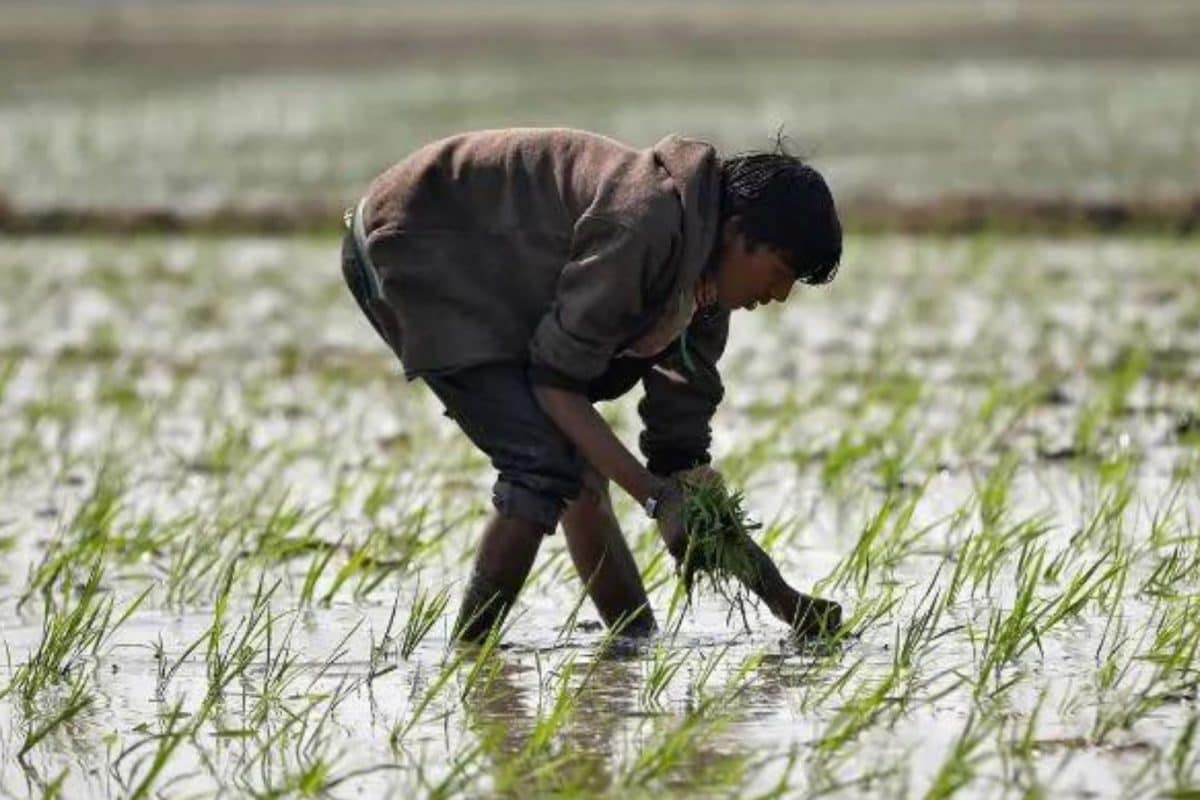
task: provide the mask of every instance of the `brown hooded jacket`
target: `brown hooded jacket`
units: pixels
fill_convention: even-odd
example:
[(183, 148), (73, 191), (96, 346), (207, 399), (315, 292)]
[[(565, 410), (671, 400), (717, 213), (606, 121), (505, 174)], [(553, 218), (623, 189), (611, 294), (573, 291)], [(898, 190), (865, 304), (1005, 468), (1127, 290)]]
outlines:
[[(639, 407), (646, 425), (641, 447), (653, 461), (690, 464), (708, 461), (709, 420), (724, 392), (716, 365), (728, 332), (728, 311), (690, 313), (694, 289), (715, 248), (719, 219), (719, 162), (711, 145), (671, 135), (640, 151), (599, 135), (568, 129), (510, 129), (467, 133), (430, 143), (379, 176), (368, 189), (363, 214), (369, 253), (399, 328), (398, 352), (408, 378), (505, 360), (529, 365), (533, 381), (581, 387), (604, 372), (612, 359), (627, 352), (646, 354), (670, 345), (645, 383), (647, 394)], [(686, 356), (677, 337), (686, 327)]]

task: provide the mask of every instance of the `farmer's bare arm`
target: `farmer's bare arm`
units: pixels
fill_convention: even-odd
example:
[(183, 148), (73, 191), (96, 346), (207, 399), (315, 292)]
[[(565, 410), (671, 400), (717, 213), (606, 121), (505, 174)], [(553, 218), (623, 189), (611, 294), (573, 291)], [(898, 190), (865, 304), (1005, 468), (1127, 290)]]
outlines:
[[(669, 481), (650, 473), (615, 435), (609, 426), (584, 395), (569, 390), (547, 385), (535, 385), (534, 392), (542, 408), (556, 425), (596, 470), (622, 488), (641, 505), (650, 497), (658, 495)], [(681, 514), (672, 513), (659, 514), (661, 533), (669, 549), (673, 552), (680, 547), (684, 537)]]

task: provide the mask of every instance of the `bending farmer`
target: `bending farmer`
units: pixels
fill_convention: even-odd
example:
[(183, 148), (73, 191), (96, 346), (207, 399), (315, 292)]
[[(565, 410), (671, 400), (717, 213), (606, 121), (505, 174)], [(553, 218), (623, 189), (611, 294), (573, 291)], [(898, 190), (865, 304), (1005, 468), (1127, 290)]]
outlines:
[[(680, 478), (709, 474), (710, 419), (725, 393), (717, 365), (725, 345), (731, 313), (786, 300), (794, 283), (820, 284), (831, 280), (841, 257), (841, 227), (829, 189), (818, 172), (785, 152), (759, 153), (721, 159), (709, 144), (673, 135), (642, 151), (598, 135), (567, 129), (515, 129), (467, 133), (429, 144), (379, 176), (347, 218), (343, 273), (364, 314), (400, 359), (408, 379), (421, 378), (498, 472), (493, 495), (494, 512), (486, 522), (456, 628), (458, 638), (477, 641), (504, 618), (528, 574), (542, 538), (562, 525), (570, 555), (602, 619), (627, 634), (649, 634), (656, 626), (635, 561), (619, 529), (609, 497), (610, 480), (630, 495), (657, 521), (664, 545), (678, 559), (685, 549)], [(784, 582), (768, 557), (759, 551), (764, 578), (759, 591), (771, 611), (801, 633), (838, 615), (837, 605), (799, 594)], [(637, 409), (645, 426), (638, 443), (646, 465), (630, 454), (592, 405), (619, 396), (640, 382), (646, 392)]]

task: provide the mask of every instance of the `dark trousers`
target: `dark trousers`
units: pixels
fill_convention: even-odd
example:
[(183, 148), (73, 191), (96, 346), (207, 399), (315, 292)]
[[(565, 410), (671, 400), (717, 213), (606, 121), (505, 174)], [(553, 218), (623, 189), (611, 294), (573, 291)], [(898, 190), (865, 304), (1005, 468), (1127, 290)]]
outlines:
[[(488, 457), (498, 474), (493, 489), (493, 506), (502, 513), (534, 522), (544, 527), (547, 534), (553, 533), (567, 501), (579, 495), (584, 465), (580, 455), (539, 406), (527, 374), (528, 363), (515, 361), (484, 364), (450, 372), (419, 375), (445, 407), (446, 416), (454, 420), (474, 445)], [(372, 297), (365, 265), (359, 257), (353, 236), (347, 233), (342, 245), (343, 276), (360, 309), (380, 336), (399, 358), (402, 332), (394, 315), (383, 299)], [(588, 384), (587, 395), (592, 402), (617, 398), (635, 386), (653, 365), (653, 359), (615, 358), (605, 373)]]

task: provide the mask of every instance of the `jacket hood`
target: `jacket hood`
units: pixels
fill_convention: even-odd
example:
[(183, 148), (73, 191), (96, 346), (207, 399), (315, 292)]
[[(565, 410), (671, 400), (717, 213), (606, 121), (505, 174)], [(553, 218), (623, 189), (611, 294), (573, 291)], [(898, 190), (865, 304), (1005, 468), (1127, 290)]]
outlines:
[(658, 162), (671, 177), (681, 200), (683, 245), (676, 289), (693, 285), (699, 278), (716, 244), (720, 201), (720, 174), (719, 161), (713, 146), (705, 142), (670, 134), (651, 148)]

